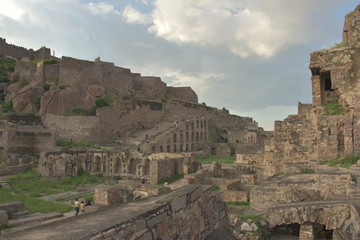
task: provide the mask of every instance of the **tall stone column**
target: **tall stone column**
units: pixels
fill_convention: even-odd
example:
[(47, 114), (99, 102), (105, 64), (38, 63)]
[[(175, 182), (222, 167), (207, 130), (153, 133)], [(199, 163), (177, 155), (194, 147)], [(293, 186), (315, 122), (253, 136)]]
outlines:
[(314, 224), (312, 223), (305, 223), (300, 225), (300, 229), (299, 240), (315, 240), (314, 228)]

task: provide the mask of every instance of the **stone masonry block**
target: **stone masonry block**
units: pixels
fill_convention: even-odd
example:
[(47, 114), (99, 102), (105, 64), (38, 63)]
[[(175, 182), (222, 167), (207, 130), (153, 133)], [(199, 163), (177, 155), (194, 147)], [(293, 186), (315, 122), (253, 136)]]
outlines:
[(0, 210), (0, 226), (7, 224), (8, 218), (7, 212), (2, 210)]
[(179, 211), (181, 209), (185, 208), (187, 203), (187, 197), (186, 195), (182, 195), (182, 196), (177, 197), (174, 199), (173, 200), (171, 204), (172, 211), (175, 212)]

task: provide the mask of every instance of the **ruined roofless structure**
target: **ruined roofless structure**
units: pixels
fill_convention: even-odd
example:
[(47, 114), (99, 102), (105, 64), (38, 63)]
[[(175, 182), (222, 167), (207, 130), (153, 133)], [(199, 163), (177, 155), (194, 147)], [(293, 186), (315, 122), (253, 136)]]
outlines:
[(360, 154), (360, 69), (359, 65), (360, 53), (360, 5), (355, 10), (346, 16), (343, 31), (342, 42), (331, 48), (311, 53), (309, 67), (312, 74), (312, 104), (298, 104), (298, 115), (291, 115), (282, 121), (276, 121), (273, 136), (265, 143), (265, 152), (256, 155), (250, 154), (239, 154), (236, 161), (244, 168), (255, 168), (257, 172), (263, 179), (281, 173), (299, 173), (303, 168), (314, 169), (322, 161)]

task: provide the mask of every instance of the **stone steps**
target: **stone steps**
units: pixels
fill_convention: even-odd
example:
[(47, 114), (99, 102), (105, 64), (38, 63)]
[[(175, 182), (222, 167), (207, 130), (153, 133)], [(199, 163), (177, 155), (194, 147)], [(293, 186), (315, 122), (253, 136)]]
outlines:
[(41, 225), (47, 220), (63, 217), (63, 213), (52, 212), (51, 213), (47, 213), (43, 214), (40, 213), (30, 214), (26, 217), (20, 218), (21, 219), (9, 220), (8, 223), (9, 225), (13, 226), (13, 227), (6, 229), (1, 232), (1, 235), (4, 235), (9, 234), (27, 229), (33, 228)]

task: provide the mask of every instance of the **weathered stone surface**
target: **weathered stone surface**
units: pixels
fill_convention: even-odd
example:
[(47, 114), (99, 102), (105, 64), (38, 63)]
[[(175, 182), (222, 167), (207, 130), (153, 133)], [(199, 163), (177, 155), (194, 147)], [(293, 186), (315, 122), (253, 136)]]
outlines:
[(103, 87), (99, 85), (91, 85), (88, 87), (88, 91), (95, 97), (100, 97), (104, 95), (105, 91), (104, 87)]

